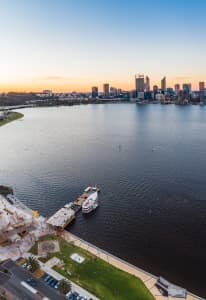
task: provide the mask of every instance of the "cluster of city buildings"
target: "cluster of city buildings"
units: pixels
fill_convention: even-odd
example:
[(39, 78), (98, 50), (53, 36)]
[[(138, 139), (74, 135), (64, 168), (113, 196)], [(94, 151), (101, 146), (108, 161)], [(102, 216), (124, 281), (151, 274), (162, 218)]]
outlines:
[[(13, 93), (15, 92), (0, 95), (0, 106), (21, 105), (37, 105), (41, 106), (56, 105), (66, 105), (94, 103), (101, 103), (107, 101), (135, 101), (140, 103), (155, 102), (159, 102), (163, 104), (171, 104), (169, 103), (184, 104), (190, 103), (197, 104), (206, 104), (206, 87), (205, 82), (201, 81), (199, 83), (199, 88), (196, 90), (192, 89), (192, 83), (183, 83), (181, 86), (178, 82), (172, 87), (167, 86), (167, 79), (165, 75), (161, 80), (160, 85), (154, 85), (151, 87), (149, 76), (144, 76), (144, 74), (137, 74), (134, 79), (135, 79), (134, 89), (130, 90), (125, 90), (112, 86), (108, 83), (104, 83), (102, 88), (100, 91), (98, 86), (93, 86), (90, 92), (69, 92), (55, 93), (51, 90), (43, 90), (42, 92), (34, 93), (36, 92), (28, 93)], [(4, 115), (0, 115), (0, 119), (2, 119)]]
[(144, 76), (143, 74), (135, 75), (135, 86), (134, 90), (128, 91), (124, 91), (120, 89), (114, 87), (110, 87), (109, 83), (103, 84), (103, 92), (99, 92), (98, 87), (94, 86), (92, 87), (91, 96), (93, 98), (111, 99), (116, 98), (126, 99), (149, 100), (163, 102), (174, 102), (180, 103), (184, 102), (186, 103), (191, 101), (194, 102), (206, 102), (206, 93), (205, 82), (199, 82), (199, 90), (193, 91), (191, 83), (186, 83), (182, 84), (182, 86), (178, 83), (173, 86), (175, 87), (167, 87), (167, 82), (166, 77), (163, 77), (161, 81), (160, 86), (155, 85), (151, 88), (150, 84), (150, 80), (149, 76)]

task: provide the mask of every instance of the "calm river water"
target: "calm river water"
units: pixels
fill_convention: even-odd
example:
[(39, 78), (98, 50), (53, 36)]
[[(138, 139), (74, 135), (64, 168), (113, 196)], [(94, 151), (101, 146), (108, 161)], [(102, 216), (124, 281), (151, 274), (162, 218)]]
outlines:
[(82, 238), (156, 275), (161, 275), (199, 295), (206, 296), (205, 274), (206, 270), (206, 107), (192, 106), (168, 106), (154, 105), (138, 106), (134, 104), (107, 104), (103, 105), (87, 105), (68, 107), (37, 108), (21, 110), (25, 115), (24, 119), (16, 121), (0, 128), (0, 183), (13, 186), (18, 197), (30, 207), (39, 210), (42, 215), (49, 216), (66, 203), (77, 197), (86, 186), (96, 184), (101, 187), (100, 206), (95, 212), (88, 216), (84, 216), (80, 213), (69, 229)]

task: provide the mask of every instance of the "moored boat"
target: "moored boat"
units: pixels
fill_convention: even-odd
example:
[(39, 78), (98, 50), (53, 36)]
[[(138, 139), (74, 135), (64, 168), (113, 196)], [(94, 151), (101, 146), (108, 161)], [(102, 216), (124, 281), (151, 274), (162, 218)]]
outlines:
[(84, 213), (88, 213), (94, 210), (98, 207), (98, 192), (96, 191), (92, 193), (91, 193), (85, 201), (83, 202), (82, 207), (82, 212)]

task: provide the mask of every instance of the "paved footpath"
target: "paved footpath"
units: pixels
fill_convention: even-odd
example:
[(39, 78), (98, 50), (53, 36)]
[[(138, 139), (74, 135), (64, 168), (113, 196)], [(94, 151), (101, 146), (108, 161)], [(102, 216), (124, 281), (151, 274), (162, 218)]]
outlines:
[[(64, 231), (61, 235), (65, 240), (83, 249), (84, 249), (100, 258), (114, 266), (139, 278), (143, 281), (145, 285), (150, 291), (152, 293), (156, 300), (180, 300), (180, 298), (168, 297), (162, 296), (161, 294), (155, 285), (155, 283), (157, 279), (157, 277), (147, 272), (128, 263), (117, 257), (116, 257), (109, 253), (83, 240), (67, 231)], [(190, 293), (188, 293), (186, 300), (204, 300), (204, 299), (194, 295)]]

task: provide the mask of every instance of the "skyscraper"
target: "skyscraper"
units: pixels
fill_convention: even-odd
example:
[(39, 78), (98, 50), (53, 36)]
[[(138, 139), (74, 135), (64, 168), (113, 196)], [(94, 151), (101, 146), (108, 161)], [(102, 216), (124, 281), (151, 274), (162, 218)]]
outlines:
[(146, 75), (145, 82), (145, 88), (146, 92), (150, 92), (150, 78), (147, 76)]
[(158, 87), (159, 86), (155, 85), (153, 87), (153, 99), (156, 100), (156, 96), (158, 93)]
[(184, 83), (183, 86), (183, 92), (187, 93), (188, 94), (192, 93), (191, 92), (191, 83)]
[(98, 87), (94, 86), (93, 88), (92, 86), (92, 98), (94, 98), (98, 97)]
[(191, 84), (189, 83), (184, 83), (183, 86), (183, 97), (188, 100), (190, 99), (191, 91)]
[(199, 91), (200, 101), (204, 101), (205, 99), (205, 82), (199, 82)]
[(107, 83), (106, 82), (103, 86), (103, 91), (104, 97), (109, 97), (110, 93), (109, 92), (109, 84)]
[(110, 96), (115, 97), (117, 96), (117, 88), (113, 87), (110, 87)]
[(205, 82), (199, 82), (199, 91), (205, 91)]
[(139, 73), (138, 78), (135, 74), (135, 82), (136, 90), (137, 94), (139, 92), (144, 92), (144, 84), (145, 86), (144, 81), (144, 75), (140, 74)]
[(163, 77), (162, 81), (161, 79), (161, 91), (165, 93), (166, 91), (166, 77)]
[(175, 87), (175, 93), (178, 94), (180, 90), (180, 84), (175, 84), (174, 89)]

